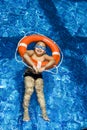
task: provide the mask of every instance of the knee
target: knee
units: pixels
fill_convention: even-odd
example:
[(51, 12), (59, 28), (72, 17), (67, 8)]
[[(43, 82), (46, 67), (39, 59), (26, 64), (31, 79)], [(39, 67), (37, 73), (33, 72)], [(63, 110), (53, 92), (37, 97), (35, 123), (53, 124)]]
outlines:
[(30, 88), (25, 89), (25, 95), (28, 95), (26, 94), (31, 95), (33, 93), (34, 89), (33, 87), (28, 87)]

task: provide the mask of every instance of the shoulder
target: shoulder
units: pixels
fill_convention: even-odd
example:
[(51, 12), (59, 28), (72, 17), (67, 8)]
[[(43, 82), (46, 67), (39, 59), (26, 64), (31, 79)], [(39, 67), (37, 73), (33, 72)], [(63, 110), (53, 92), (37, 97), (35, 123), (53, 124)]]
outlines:
[(34, 53), (34, 50), (27, 50), (26, 53)]
[(45, 59), (50, 60), (55, 59), (53, 57), (46, 54), (44, 55)]
[(34, 54), (34, 50), (27, 50), (26, 53), (27, 54), (30, 56)]
[(44, 54), (44, 57), (53, 57), (46, 54)]

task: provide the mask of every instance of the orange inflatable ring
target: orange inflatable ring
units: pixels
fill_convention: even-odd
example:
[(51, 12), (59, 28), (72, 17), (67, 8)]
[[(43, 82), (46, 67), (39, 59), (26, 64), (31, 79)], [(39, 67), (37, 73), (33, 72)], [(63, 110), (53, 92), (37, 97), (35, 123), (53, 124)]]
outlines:
[[(21, 57), (23, 57), (23, 56), (27, 50), (27, 46), (33, 42), (43, 41), (51, 50), (52, 51), (52, 55), (56, 62), (55, 65), (54, 65), (49, 68), (52, 68), (60, 62), (60, 50), (57, 44), (47, 37), (42, 35), (37, 34), (33, 34), (33, 35), (23, 37), (19, 42), (18, 45), (18, 51)], [(36, 66), (41, 65), (39, 66), (44, 66), (49, 62), (47, 61), (42, 62), (42, 63), (37, 61), (33, 59), (32, 59), (34, 63)]]

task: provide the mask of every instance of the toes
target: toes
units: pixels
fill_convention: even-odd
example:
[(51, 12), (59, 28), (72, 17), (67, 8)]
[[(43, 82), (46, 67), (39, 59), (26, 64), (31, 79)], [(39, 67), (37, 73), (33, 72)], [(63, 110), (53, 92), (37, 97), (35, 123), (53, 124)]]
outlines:
[(47, 117), (49, 116), (43, 116), (43, 118), (45, 121), (49, 121), (51, 120)]
[(23, 121), (30, 121), (30, 118), (23, 118)]
[(29, 116), (24, 116), (23, 121), (30, 121), (30, 120)]

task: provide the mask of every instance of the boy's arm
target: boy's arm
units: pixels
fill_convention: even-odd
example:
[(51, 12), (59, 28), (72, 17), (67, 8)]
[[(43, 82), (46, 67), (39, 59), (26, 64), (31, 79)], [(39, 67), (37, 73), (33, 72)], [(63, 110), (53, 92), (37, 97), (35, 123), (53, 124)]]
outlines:
[(23, 57), (23, 60), (26, 64), (27, 62), (27, 65), (33, 66), (33, 63), (31, 59), (30, 58), (33, 54), (34, 53), (33, 50), (29, 50), (31, 51), (26, 51), (26, 52)]
[(55, 64), (55, 61), (53, 57), (51, 56), (45, 55), (45, 60), (49, 61), (48, 62), (45, 66), (40, 68), (39, 71), (39, 72), (43, 72), (44, 70), (48, 69), (53, 65)]
[(45, 55), (45, 60), (49, 61), (47, 62), (49, 63), (45, 65), (45, 69), (49, 69), (51, 66), (55, 64), (55, 61), (53, 57), (51, 56)]
[(37, 69), (34, 64), (30, 57), (34, 54), (34, 51), (32, 50), (28, 51), (27, 50), (23, 57), (23, 61), (29, 66), (32, 66), (37, 73)]

